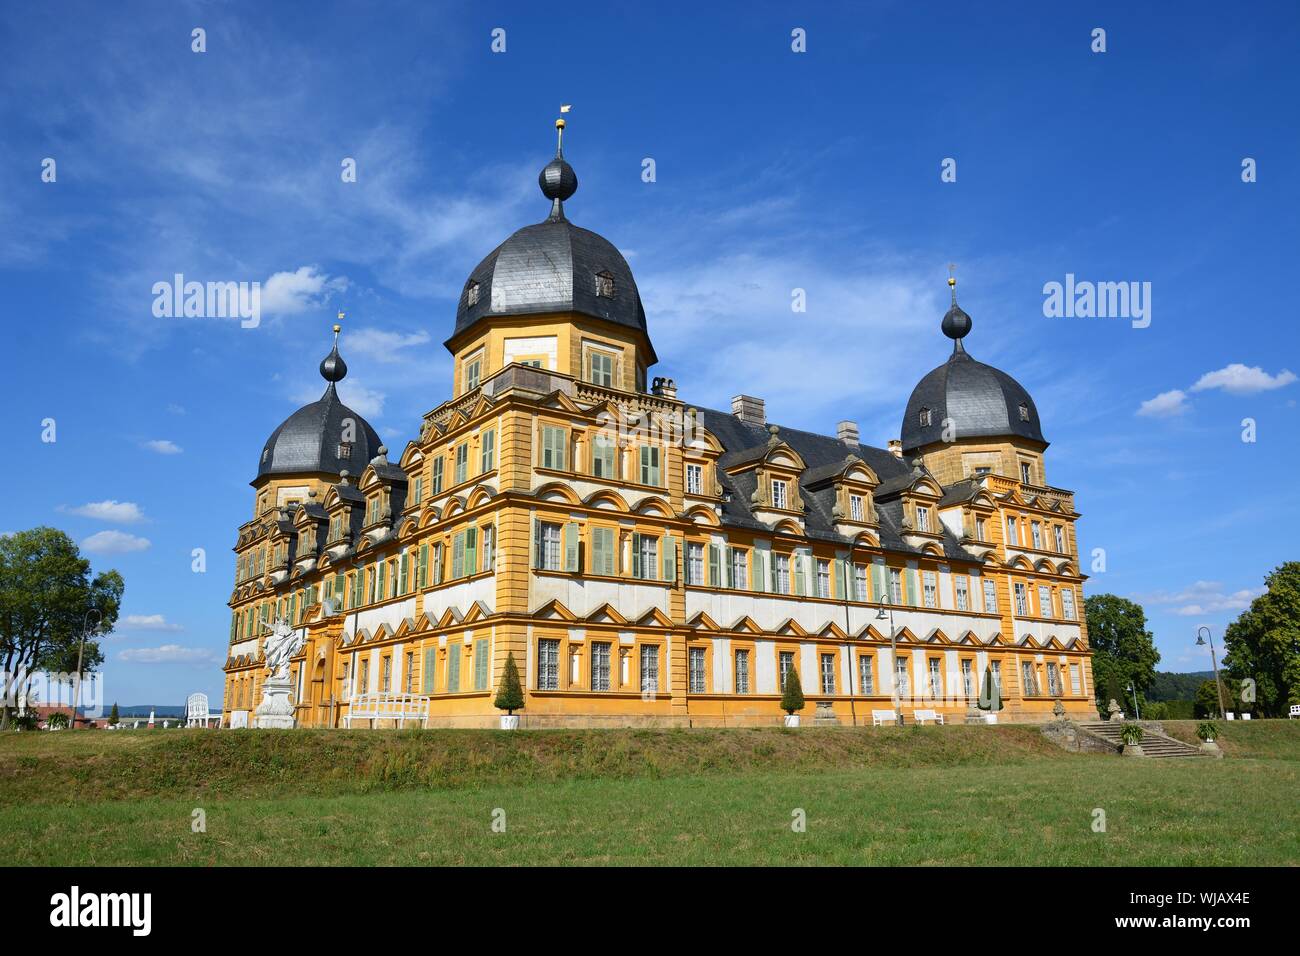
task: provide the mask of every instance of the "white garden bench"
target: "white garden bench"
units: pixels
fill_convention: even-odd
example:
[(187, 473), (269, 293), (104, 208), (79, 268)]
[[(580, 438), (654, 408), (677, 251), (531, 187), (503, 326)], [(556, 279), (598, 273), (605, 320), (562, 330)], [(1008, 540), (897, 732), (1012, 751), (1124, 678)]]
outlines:
[(893, 710), (878, 710), (872, 709), (872, 725), (877, 726), (892, 725), (897, 723), (897, 713)]
[(372, 727), (376, 719), (394, 719), (401, 728), (407, 720), (418, 720), (423, 724), (428, 715), (429, 697), (403, 694), (387, 694), (380, 693), (356, 695), (349, 700), (349, 711), (344, 717), (345, 726), (350, 728), (352, 719), (369, 719)]
[(914, 710), (914, 718), (918, 724), (924, 725), (926, 721), (931, 721), (940, 725), (944, 724), (944, 716), (933, 709), (921, 709), (919, 710)]
[(1289, 719), (1293, 719), (1300, 718), (1300, 704), (1295, 705), (1291, 705), (1289, 709)]

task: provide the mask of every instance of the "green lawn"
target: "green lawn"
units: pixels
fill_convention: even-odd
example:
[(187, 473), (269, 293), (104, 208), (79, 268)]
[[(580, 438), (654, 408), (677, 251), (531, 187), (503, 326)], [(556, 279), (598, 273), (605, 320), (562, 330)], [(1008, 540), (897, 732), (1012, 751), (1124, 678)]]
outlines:
[[(1220, 760), (1162, 761), (1068, 754), (1047, 744), (1031, 728), (927, 728), (920, 730), (603, 731), (517, 733), (466, 731), (319, 733), (162, 732), (0, 735), (0, 855), (14, 864), (609, 864), (1300, 865), (1300, 723), (1261, 722), (1224, 732), (1224, 742), (1257, 755)], [(190, 832), (195, 808), (206, 812), (206, 833)], [(1095, 809), (1105, 810), (1106, 833), (1093, 832)], [(791, 829), (796, 809), (806, 816), (806, 832)], [(504, 812), (505, 833), (492, 828), (497, 809)]]

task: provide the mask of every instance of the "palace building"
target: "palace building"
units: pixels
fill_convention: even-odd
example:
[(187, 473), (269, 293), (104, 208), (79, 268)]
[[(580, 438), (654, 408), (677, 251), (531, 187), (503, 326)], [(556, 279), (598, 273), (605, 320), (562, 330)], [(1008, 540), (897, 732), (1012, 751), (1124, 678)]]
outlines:
[(285, 619), (303, 643), (290, 665), (297, 726), (495, 726), (494, 696), (511, 653), (524, 687), (523, 726), (776, 725), (785, 675), (799, 672), (808, 723), (870, 724), (877, 711), (935, 711), (954, 723), (973, 717), (982, 691), (1000, 699), (999, 721), (1043, 721), (1061, 704), (1070, 716), (1095, 718), (1073, 493), (1048, 485), (1046, 441), (1032, 396), (1010, 376), (971, 357), (964, 344), (973, 323), (955, 300), (941, 322), (952, 354), (917, 383), (903, 414), (900, 437), (884, 449), (863, 445), (852, 420), (824, 436), (769, 422), (762, 398), (738, 394), (729, 411), (692, 406), (667, 378), (647, 378), (658, 359), (632, 271), (612, 242), (567, 220), (564, 204), (577, 190), (577, 177), (560, 149), (538, 178), (551, 214), (509, 236), (469, 273), (446, 345), (455, 362), (450, 397), (425, 415), (418, 434), (394, 455), (365, 420), (341, 402), (335, 386), (347, 374), (338, 339), (320, 366), (325, 394), (286, 418), (260, 450), (251, 518), (239, 528), (224, 706), (228, 726), (250, 726), (265, 681), (264, 626)]

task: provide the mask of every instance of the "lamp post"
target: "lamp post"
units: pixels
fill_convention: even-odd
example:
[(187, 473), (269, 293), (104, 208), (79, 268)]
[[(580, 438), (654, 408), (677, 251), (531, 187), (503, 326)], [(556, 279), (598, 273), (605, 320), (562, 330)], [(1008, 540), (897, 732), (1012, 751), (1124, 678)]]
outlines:
[(1135, 718), (1140, 720), (1140, 712), (1134, 686), (1130, 681), (1126, 689), (1132, 694)]
[(74, 693), (69, 728), (75, 730), (76, 714), (79, 702), (81, 675), (85, 640), (89, 632), (89, 619), (92, 614), (96, 616), (96, 628), (102, 621), (102, 613), (92, 606), (83, 617), (83, 627), (79, 646), (77, 666), (74, 676)]
[(1224, 716), (1226, 712), (1226, 707), (1223, 696), (1223, 690), (1219, 675), (1211, 631), (1206, 625), (1198, 628), (1197, 646), (1207, 646), (1207, 637), (1211, 653), (1213, 670), (1215, 678), (1216, 694), (1220, 704), (1220, 717)]
[(877, 620), (883, 620), (887, 617), (889, 621), (891, 646), (891, 666), (893, 670), (891, 677), (891, 682), (894, 710), (897, 724), (901, 726), (903, 722), (902, 718), (898, 686), (897, 645), (892, 606), (886, 607), (885, 598), (881, 598), (879, 611), (876, 616)]

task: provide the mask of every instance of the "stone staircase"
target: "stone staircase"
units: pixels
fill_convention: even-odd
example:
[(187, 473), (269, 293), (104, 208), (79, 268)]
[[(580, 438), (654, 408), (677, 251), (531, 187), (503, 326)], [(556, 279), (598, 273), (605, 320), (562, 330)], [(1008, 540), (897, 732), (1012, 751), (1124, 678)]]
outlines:
[[(1144, 736), (1140, 745), (1145, 755), (1152, 758), (1183, 758), (1208, 756), (1199, 747), (1180, 741), (1150, 727), (1144, 725)], [(1080, 730), (1114, 745), (1117, 750), (1124, 745), (1119, 732), (1124, 723), (1118, 721), (1081, 722), (1077, 725)]]

